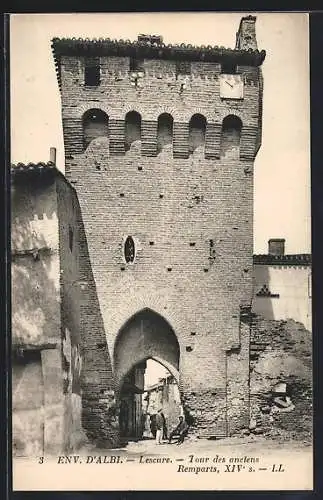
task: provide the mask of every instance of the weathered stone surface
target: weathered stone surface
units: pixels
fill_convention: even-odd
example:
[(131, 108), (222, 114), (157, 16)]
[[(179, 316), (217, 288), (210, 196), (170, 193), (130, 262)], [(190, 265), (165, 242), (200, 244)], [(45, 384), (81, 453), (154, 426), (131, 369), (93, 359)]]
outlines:
[[(311, 440), (312, 432), (312, 335), (303, 325), (293, 320), (281, 321), (266, 320), (256, 315), (253, 320), (250, 349), (253, 354), (250, 366), (250, 386), (251, 412), (252, 418), (257, 420), (262, 427), (267, 429), (267, 434), (272, 436), (280, 434), (287, 438)], [(279, 408), (275, 402), (277, 386), (281, 383), (286, 384), (287, 403), (282, 403)], [(285, 396), (280, 399), (284, 400)]]

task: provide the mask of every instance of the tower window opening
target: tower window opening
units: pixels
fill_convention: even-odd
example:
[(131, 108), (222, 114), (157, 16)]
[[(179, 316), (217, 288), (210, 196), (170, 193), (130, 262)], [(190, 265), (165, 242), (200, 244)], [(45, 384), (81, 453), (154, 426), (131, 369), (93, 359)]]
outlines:
[(235, 159), (239, 159), (240, 143), (242, 124), (241, 120), (237, 116), (229, 115), (223, 120), (221, 137), (220, 154), (221, 157), (226, 157)]
[(236, 74), (237, 72), (237, 66), (234, 62), (230, 61), (226, 61), (222, 63), (221, 68), (221, 73), (224, 74)]
[(73, 249), (73, 241), (74, 237), (73, 230), (70, 225), (69, 228), (69, 248), (72, 253)]
[(133, 238), (130, 236), (128, 236), (125, 241), (124, 248), (124, 256), (125, 260), (127, 263), (131, 263), (134, 262), (135, 256), (135, 244)]
[(87, 148), (91, 141), (99, 137), (108, 137), (109, 133), (109, 119), (108, 115), (99, 109), (91, 109), (84, 114), (83, 119), (83, 146), (85, 150)]
[(100, 83), (100, 72), (101, 74), (100, 67), (100, 59), (98, 58), (94, 58), (86, 60), (84, 72), (84, 80), (85, 86), (94, 87), (98, 86)]
[(214, 241), (215, 240), (211, 239), (209, 241), (210, 254), (210, 258), (211, 262), (214, 261), (215, 257), (215, 252)]
[(176, 77), (179, 75), (190, 75), (191, 73), (191, 62), (189, 61), (177, 61), (176, 64)]
[(190, 154), (199, 147), (204, 145), (205, 141), (206, 125), (206, 118), (202, 115), (196, 114), (192, 116), (192, 117), (189, 123), (189, 148)]
[(138, 59), (135, 57), (130, 57), (129, 65), (129, 69), (131, 73), (132, 72), (144, 73), (144, 60), (142, 59)]
[(158, 152), (162, 151), (163, 147), (169, 144), (172, 144), (173, 138), (173, 117), (167, 113), (163, 113), (158, 117), (157, 134), (157, 150)]
[(133, 142), (141, 140), (141, 115), (134, 111), (130, 111), (132, 112), (127, 113), (125, 120), (125, 150), (129, 150)]

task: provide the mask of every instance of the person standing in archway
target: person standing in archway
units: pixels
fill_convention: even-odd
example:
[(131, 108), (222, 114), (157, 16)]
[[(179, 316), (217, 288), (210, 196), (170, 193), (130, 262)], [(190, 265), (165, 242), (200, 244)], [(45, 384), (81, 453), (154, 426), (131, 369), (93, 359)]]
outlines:
[(156, 438), (156, 414), (152, 414), (150, 417), (150, 427), (151, 433), (154, 439)]
[(157, 413), (156, 418), (156, 444), (158, 445), (162, 444), (161, 442), (163, 434), (164, 420), (162, 416), (162, 408), (160, 408)]
[(166, 418), (163, 412), (161, 412), (161, 416), (163, 420), (163, 427), (162, 438), (163, 440), (167, 440), (167, 427)]
[(125, 437), (128, 433), (128, 426), (129, 410), (126, 401), (122, 400), (120, 406), (119, 418), (120, 432), (121, 436)]

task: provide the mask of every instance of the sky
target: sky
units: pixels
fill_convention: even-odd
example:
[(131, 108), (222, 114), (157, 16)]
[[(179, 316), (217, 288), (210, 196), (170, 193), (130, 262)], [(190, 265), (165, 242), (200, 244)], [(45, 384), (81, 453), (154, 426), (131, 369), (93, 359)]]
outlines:
[[(256, 30), (259, 50), (266, 49), (267, 55), (263, 64), (264, 88), (263, 131), (262, 145), (255, 162), (254, 179), (254, 253), (267, 253), (268, 238), (286, 238), (286, 253), (307, 253), (311, 252), (310, 237), (310, 133), (308, 15), (301, 13), (254, 13), (257, 17)], [(217, 45), (234, 48), (235, 36), (241, 17), (250, 13), (207, 13), (133, 13), (111, 14), (15, 14), (10, 16), (11, 146), (11, 159), (12, 163), (49, 161), (49, 147), (57, 147), (57, 167), (64, 173), (64, 152), (61, 117), (60, 100), (50, 42), (53, 37), (111, 38), (136, 40), (139, 33), (162, 35), (165, 43), (189, 43), (199, 45)]]

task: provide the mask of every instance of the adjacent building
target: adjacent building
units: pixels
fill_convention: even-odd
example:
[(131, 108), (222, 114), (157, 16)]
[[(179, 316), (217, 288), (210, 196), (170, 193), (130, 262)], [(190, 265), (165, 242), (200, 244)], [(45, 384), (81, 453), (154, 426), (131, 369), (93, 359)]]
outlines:
[(310, 331), (312, 331), (312, 284), (311, 279), (312, 275), (311, 254), (285, 254), (285, 239), (271, 239), (268, 243), (268, 254), (260, 255), (254, 255), (253, 262), (254, 289), (253, 306), (253, 312), (271, 320), (293, 319), (301, 323)]
[[(50, 163), (20, 164), (11, 167), (12, 192), (11, 208), (12, 338), (12, 377), (13, 449), (16, 455), (38, 455), (76, 449), (84, 439), (99, 437), (112, 445), (117, 441), (117, 413), (110, 414), (114, 403), (114, 387), (112, 381), (112, 368), (96, 294), (76, 192), (55, 166), (55, 155), (53, 149)], [(90, 331), (89, 324), (92, 330), (84, 349), (84, 331)], [(93, 356), (97, 362), (91, 364)], [(107, 406), (111, 410), (107, 417)]]

